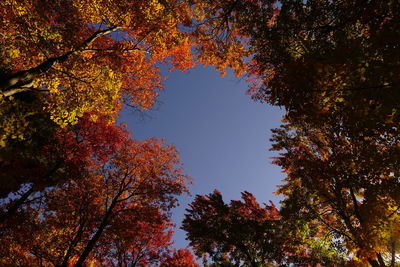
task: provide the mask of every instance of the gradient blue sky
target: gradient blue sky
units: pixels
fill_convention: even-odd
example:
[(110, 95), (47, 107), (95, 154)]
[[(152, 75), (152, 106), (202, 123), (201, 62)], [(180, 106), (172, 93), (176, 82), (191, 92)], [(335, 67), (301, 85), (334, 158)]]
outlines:
[(211, 68), (198, 67), (186, 73), (177, 72), (165, 73), (169, 78), (165, 83), (165, 89), (158, 99), (163, 103), (154, 111), (146, 112), (144, 119), (140, 119), (138, 115), (128, 111), (122, 112), (121, 121), (127, 123), (135, 138), (141, 140), (151, 137), (164, 138), (167, 143), (172, 143), (179, 149), (185, 172), (195, 180), (190, 188), (191, 196), (184, 196), (179, 199), (180, 206), (173, 210), (173, 219), (177, 227), (174, 238), (176, 248), (185, 247), (188, 243), (185, 239), (185, 233), (179, 229), (186, 208), (196, 194), (207, 194), (218, 188), (226, 201), (240, 198), (240, 192), (247, 191), (253, 193), (259, 202), (268, 202), (270, 199), (277, 203), (278, 199), (273, 193), (283, 177), (280, 168), (269, 163), (274, 153), (267, 150), (271, 147), (269, 140), (271, 134), (270, 129), (278, 127), (283, 113), (281, 109), (252, 101), (249, 96), (245, 94), (247, 87), (246, 83), (230, 74), (223, 77)]

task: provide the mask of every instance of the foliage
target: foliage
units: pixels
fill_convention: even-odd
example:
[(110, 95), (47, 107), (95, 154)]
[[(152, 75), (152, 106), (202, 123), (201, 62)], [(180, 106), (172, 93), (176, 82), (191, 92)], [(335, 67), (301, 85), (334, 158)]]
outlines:
[(198, 266), (188, 250), (171, 250), (169, 211), (175, 204), (176, 196), (187, 191), (186, 186), (188, 179), (176, 166), (179, 162), (175, 148), (153, 139), (140, 142), (131, 139), (125, 126), (115, 126), (119, 111), (126, 106), (140, 110), (150, 109), (163, 86), (159, 68), (161, 64), (184, 71), (199, 63), (216, 65), (220, 70), (230, 66), (239, 74), (246, 68), (241, 57), (247, 53), (239, 41), (222, 54), (214, 45), (218, 39), (194, 23), (198, 17), (193, 6), (186, 1), (169, 0), (133, 1), (108, 0), (102, 1), (70, 0), (66, 1), (31, 0), (23, 1), (7, 0), (0, 3), (0, 180), (1, 265), (13, 264), (27, 266), (61, 266), (86, 264), (152, 266)]
[[(178, 69), (184, 71), (196, 64), (199, 58), (201, 62), (217, 65), (222, 69), (228, 66), (216, 58), (205, 62), (200, 58), (207, 58), (207, 53), (218, 53), (218, 48), (200, 49), (201, 44), (213, 40), (214, 37), (205, 33), (200, 34), (197, 25), (192, 24), (196, 16), (188, 2), (175, 0), (129, 1), (108, 0), (104, 1), (84, 1), (80, 0), (56, 1), (38, 0), (20, 1), (9, 0), (0, 2), (0, 14), (2, 21), (0, 28), (1, 43), (0, 56), (0, 117), (0, 166), (10, 167), (16, 159), (25, 158), (28, 162), (21, 165), (28, 174), (31, 170), (30, 165), (56, 165), (43, 157), (38, 158), (43, 147), (53, 144), (52, 136), (56, 136), (58, 132), (75, 125), (86, 115), (94, 122), (99, 118), (113, 124), (119, 112), (125, 105), (142, 111), (151, 108), (156, 100), (159, 91), (163, 89), (159, 66), (162, 64), (169, 65), (170, 70)], [(35, 179), (26, 177), (22, 179), (9, 176), (0, 188), (1, 197), (15, 191), (25, 182), (29, 182)], [(236, 58), (238, 63), (242, 57), (225, 51), (230, 58)], [(231, 66), (239, 71), (245, 65), (237, 63)], [(36, 128), (44, 122), (44, 127)]]
[(323, 0), (311, 1), (286, 0), (280, 1), (239, 1), (222, 0), (218, 1), (206, 1), (202, 10), (208, 20), (208, 31), (223, 33), (235, 32), (251, 53), (248, 63), (248, 77), (251, 84), (249, 91), (254, 99), (284, 107), (287, 112), (284, 120), (286, 124), (274, 132), (275, 150), (284, 150), (275, 162), (287, 172), (286, 183), (277, 191), (285, 196), (283, 208), (295, 212), (301, 211), (310, 224), (315, 222), (335, 233), (338, 240), (343, 241), (352, 261), (368, 263), (374, 266), (395, 265), (396, 244), (398, 223), (398, 135), (399, 83), (397, 75), (400, 55), (398, 51), (400, 7), (398, 1), (327, 1)]
[[(253, 195), (247, 192), (242, 193), (242, 201), (231, 201), (229, 205), (224, 203), (221, 193), (215, 190), (212, 194), (202, 196), (198, 195), (190, 205), (181, 228), (187, 232), (187, 237), (197, 256), (202, 257), (206, 266), (274, 266), (291, 263), (297, 266), (324, 264), (329, 265), (343, 263), (344, 259), (342, 253), (334, 248), (329, 233), (322, 238), (321, 229), (306, 224), (300, 218), (296, 218), (290, 214), (286, 217), (282, 217), (274, 205), (275, 204), (260, 206)], [(284, 216), (289, 214), (284, 210)]]
[(197, 19), (203, 19), (205, 30), (216, 37), (210, 41), (218, 41), (219, 51), (225, 51), (224, 47), (240, 42), (246, 47), (249, 53), (241, 56), (251, 56), (247, 62), (248, 77), (252, 85), (249, 92), (255, 99), (285, 107), (292, 122), (319, 125), (331, 120), (339, 121), (350, 130), (361, 132), (365, 127), (367, 132), (374, 130), (389, 130), (396, 125), (397, 117), (398, 79), (396, 75), (400, 55), (397, 48), (397, 42), (400, 32), (397, 26), (399, 21), (399, 3), (395, 1), (327, 1), (323, 0), (311, 1), (284, 0), (278, 2), (273, 0), (259, 1), (248, 0), (244, 1), (219, 0), (217, 1), (196, 1)]
[(190, 251), (187, 249), (179, 249), (181, 250), (177, 250), (173, 251), (173, 254), (169, 256), (165, 259), (161, 265), (161, 267), (178, 266), (194, 267), (198, 267), (199, 266), (196, 262), (195, 264), (194, 258)]
[[(85, 164), (86, 172), (77, 180), (71, 179), (64, 183), (37, 193), (18, 210), (17, 222), (9, 220), (3, 224), (1, 238), (2, 243), (1, 256), (3, 265), (13, 262), (26, 266), (36, 266), (40, 263), (45, 266), (67, 266), (71, 264), (82, 266), (87, 263), (110, 264), (122, 264), (142, 266), (148, 266), (161, 261), (168, 255), (171, 235), (168, 211), (175, 205), (176, 196), (187, 191), (188, 179), (177, 165), (179, 161), (175, 148), (154, 139), (139, 142), (131, 139), (126, 135), (120, 138), (118, 144), (108, 150), (104, 146), (103, 157), (93, 158), (89, 164)], [(95, 136), (88, 134), (84, 142), (90, 143)]]
[[(185, 71), (199, 62), (215, 65), (221, 70), (228, 66), (236, 68), (238, 75), (245, 66), (242, 61), (243, 47), (238, 43), (229, 51), (207, 60), (209, 54), (218, 53), (218, 48), (209, 46), (205, 51), (201, 43), (208, 44), (215, 38), (193, 24), (195, 20), (194, 8), (186, 1), (169, 0), (133, 1), (108, 0), (102, 1), (70, 0), (66, 1), (31, 0), (23, 1), (8, 0), (0, 2), (0, 180), (2, 259), (0, 264), (35, 265), (82, 265), (86, 263), (113, 265), (167, 265), (197, 266), (188, 250), (171, 251), (169, 209), (174, 206), (176, 196), (186, 191), (187, 179), (175, 165), (179, 163), (175, 149), (152, 138), (142, 142), (132, 140), (125, 126), (115, 126), (119, 111), (126, 106), (140, 110), (150, 109), (163, 86), (159, 68), (163, 64), (170, 68)], [(223, 56), (236, 61), (230, 65), (227, 60), (219, 60)]]
[(151, 108), (163, 86), (159, 68), (161, 64), (184, 71), (198, 63), (213, 65), (223, 74), (226, 68), (233, 68), (237, 76), (246, 72), (251, 86), (248, 92), (254, 99), (284, 107), (287, 111), (282, 128), (274, 130), (274, 150), (282, 151), (275, 161), (288, 175), (278, 192), (284, 196), (280, 213), (273, 204), (261, 207), (250, 193), (243, 193), (242, 200), (225, 204), (219, 192), (197, 197), (188, 211), (183, 226), (198, 256), (209, 255), (213, 266), (266, 266), (275, 264), (314, 265), (395, 265), (399, 234), (399, 89), (399, 31), (400, 7), (399, 1), (257, 0), (158, 0), (144, 1), (28, 0), (24, 1), (7, 0), (0, 2), (0, 129), (1, 265), (58, 266), (93, 264), (108, 265), (124, 265), (197, 266), (188, 250), (171, 251), (169, 211), (179, 194), (186, 192), (187, 179), (176, 166), (179, 162), (175, 149), (154, 139), (139, 142), (131, 139), (125, 127), (114, 124), (119, 111), (126, 106), (142, 110)]
[[(217, 65), (220, 70), (230, 66), (238, 71), (238, 75), (245, 67), (242, 58), (244, 48), (238, 42), (222, 55), (217, 47), (208, 44), (216, 38), (192, 23), (198, 17), (186, 1), (167, 0), (137, 1), (120, 1), (116, 0), (98, 1), (73, 0), (63, 1), (32, 0), (22, 1), (7, 0), (2, 2), (0, 7), (2, 20), (0, 31), (2, 46), (0, 53), (0, 60), (4, 75), (0, 78), (1, 105), (7, 107), (20, 106), (17, 112), (9, 113), (6, 108), (1, 110), (1, 116), (8, 118), (2, 122), (1, 145), (5, 146), (9, 139), (23, 139), (25, 129), (29, 126), (28, 116), (33, 112), (46, 112), (55, 123), (62, 127), (76, 124), (85, 113), (90, 113), (96, 117), (99, 113), (107, 116), (112, 120), (124, 104), (142, 109), (150, 109), (162, 87), (162, 79), (159, 72), (159, 63), (170, 64), (171, 69), (187, 70), (195, 64), (192, 47), (197, 46), (196, 52), (201, 62)], [(32, 92), (40, 103), (39, 110), (28, 109), (15, 101), (15, 96), (23, 92)], [(229, 57), (221, 61), (220, 57)]]
[(251, 194), (246, 192), (242, 194), (243, 202), (239, 201), (232, 201), (230, 205), (224, 204), (221, 194), (215, 190), (212, 194), (205, 196), (197, 196), (187, 211), (182, 227), (187, 233), (187, 237), (198, 256), (204, 256), (205, 253), (209, 254), (215, 263), (221, 264), (228, 256), (234, 267), (243, 261), (249, 264), (249, 266), (258, 266), (258, 264), (266, 263), (272, 256), (277, 254), (278, 243), (274, 242), (278, 240), (271, 239), (275, 224), (279, 217), (278, 210), (273, 206), (260, 207)]
[(343, 239), (349, 252), (357, 258), (367, 261), (374, 259), (376, 255), (385, 254), (391, 251), (390, 245), (393, 238), (397, 240), (398, 230), (392, 231), (398, 228), (399, 185), (396, 176), (397, 163), (393, 160), (398, 153), (398, 145), (387, 146), (385, 135), (380, 139), (366, 139), (357, 140), (351, 139), (336, 129), (328, 126), (323, 129), (319, 129), (304, 127), (300, 129), (285, 124), (282, 129), (275, 130), (275, 135), (273, 139), (276, 143), (273, 149), (286, 151), (276, 159), (276, 163), (284, 169), (287, 175), (286, 183), (277, 191), (285, 196), (283, 205), (297, 207), (293, 209), (310, 214), (334, 232), (337, 238)]
[[(171, 63), (173, 68), (184, 70), (192, 66), (189, 37), (188, 33), (182, 32), (179, 25), (190, 23), (190, 10), (186, 3), (174, 1), (131, 1), (127, 3), (113, 0), (107, 1), (46, 1), (32, 0), (22, 1), (2, 1), (0, 8), (2, 20), (0, 34), (2, 38), (1, 65), (8, 66), (0, 82), (0, 88), (2, 92), (1, 105), (5, 107), (19, 105), (17, 113), (9, 113), (6, 109), (2, 109), (2, 116), (8, 117), (2, 124), (2, 146), (9, 139), (23, 139), (25, 129), (29, 123), (26, 118), (33, 112), (46, 112), (55, 123), (62, 127), (75, 124), (86, 113), (105, 115), (112, 119), (123, 103), (143, 109), (151, 108), (162, 85), (157, 63), (167, 61)], [(22, 92), (32, 92), (41, 104), (38, 111), (26, 111), (27, 107), (19, 103), (15, 103), (15, 97)]]

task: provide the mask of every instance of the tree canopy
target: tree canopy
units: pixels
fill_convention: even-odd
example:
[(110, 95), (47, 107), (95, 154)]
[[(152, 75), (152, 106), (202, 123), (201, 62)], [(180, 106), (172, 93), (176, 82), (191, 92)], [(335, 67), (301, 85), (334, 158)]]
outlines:
[(120, 111), (125, 107), (141, 111), (152, 108), (163, 85), (160, 66), (185, 71), (198, 64), (211, 65), (224, 74), (229, 67), (239, 76), (245, 73), (250, 86), (248, 92), (255, 100), (283, 107), (286, 111), (281, 128), (273, 130), (273, 149), (281, 153), (273, 160), (287, 175), (277, 192), (283, 196), (279, 210), (273, 204), (261, 206), (249, 192), (243, 192), (241, 201), (224, 202), (218, 191), (205, 196), (197, 196), (187, 211), (183, 226), (197, 256), (206, 256), (204, 264), (219, 266), (323, 265), (394, 266), (398, 263), (400, 190), (399, 177), (399, 77), (400, 3), (396, 1), (356, 0), (280, 0), (152, 0), (148, 1), (92, 0), (5, 0), (0, 3), (0, 261), (1, 265), (38, 266), (83, 266), (88, 265), (127, 266), (198, 266), (188, 249), (172, 250), (170, 210), (175, 206), (178, 196), (187, 192), (191, 180), (182, 171), (177, 150), (162, 140), (152, 139), (141, 141), (133, 139), (125, 126), (116, 122)]
[(6, 1), (0, 2), (0, 43), (0, 180), (1, 214), (0, 219), (1, 265), (40, 266), (81, 266), (91, 264), (127, 266), (164, 266), (176, 262), (184, 266), (197, 266), (188, 250), (172, 250), (171, 235), (170, 209), (175, 206), (177, 196), (186, 192), (190, 179), (181, 172), (178, 153), (174, 147), (156, 139), (141, 141), (133, 140), (125, 126), (116, 123), (120, 110), (126, 106), (140, 111), (152, 108), (163, 85), (160, 66), (167, 65), (171, 69), (186, 70), (199, 62), (194, 45), (196, 38), (190, 29), (194, 15), (190, 4), (184, 1), (83, 1), (79, 0), (63, 1), (29, 0), (25, 1)]
[[(342, 244), (347, 254), (347, 264), (369, 264), (373, 266), (394, 266), (397, 260), (399, 227), (398, 172), (398, 102), (399, 84), (396, 70), (399, 66), (399, 18), (400, 7), (398, 1), (301, 1), (293, 0), (271, 1), (235, 1), (222, 0), (201, 2), (205, 21), (209, 20), (208, 31), (215, 33), (224, 45), (239, 41), (243, 43), (250, 53), (247, 62), (247, 75), (250, 86), (248, 92), (255, 100), (283, 107), (286, 111), (281, 128), (274, 130), (274, 150), (282, 152), (273, 161), (282, 167), (287, 176), (277, 192), (284, 197), (281, 207), (281, 212), (303, 220), (310, 225), (316, 225), (322, 232), (333, 233), (334, 239)], [(193, 243), (195, 230), (188, 228), (188, 237)], [(294, 220), (287, 217), (289, 224)], [(312, 239), (311, 231), (308, 235)]]

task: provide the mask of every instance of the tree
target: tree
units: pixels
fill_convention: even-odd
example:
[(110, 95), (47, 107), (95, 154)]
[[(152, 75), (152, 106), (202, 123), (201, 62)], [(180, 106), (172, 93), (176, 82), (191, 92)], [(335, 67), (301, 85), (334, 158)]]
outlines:
[(194, 257), (188, 249), (180, 249), (178, 250), (174, 250), (172, 255), (168, 256), (163, 262), (160, 266), (162, 267), (175, 266), (180, 266), (195, 267), (200, 266), (194, 261)]
[[(204, 196), (197, 195), (187, 211), (182, 227), (187, 233), (187, 237), (197, 256), (203, 257), (205, 266), (274, 266), (282, 264), (293, 264), (297, 266), (316, 265), (320, 264), (329, 265), (344, 263), (344, 255), (334, 248), (329, 232), (321, 233), (321, 227), (317, 228), (310, 224), (305, 224), (292, 214), (283, 211), (284, 218), (273, 204), (260, 206), (253, 195), (247, 192), (242, 193), (242, 201), (231, 201), (230, 205), (223, 202), (221, 193), (216, 190), (212, 193)], [(212, 258), (210, 264), (208, 261), (208, 257)]]
[[(0, 169), (0, 177), (4, 183), (1, 187), (1, 195), (4, 199), (0, 219), (0, 223), (10, 218), (24, 202), (36, 192), (40, 192), (49, 187), (71, 180), (77, 181), (85, 175), (86, 169), (94, 162), (106, 162), (124, 140), (129, 140), (129, 134), (124, 125), (118, 126), (109, 123), (105, 117), (99, 117), (96, 122), (91, 120), (89, 114), (80, 119), (79, 123), (68, 129), (56, 129), (54, 124), (45, 119), (37, 119), (36, 123), (45, 122), (31, 129), (32, 137), (28, 140), (22, 141), (14, 140), (12, 146), (5, 148)], [(13, 197), (6, 197), (11, 192)], [(10, 147), (13, 151), (7, 151)], [(50, 122), (50, 126), (45, 124)]]
[[(158, 64), (163, 62), (170, 63), (172, 68), (184, 70), (192, 65), (189, 34), (179, 29), (181, 25), (190, 23), (190, 10), (186, 3), (174, 1), (131, 1), (126, 3), (118, 1), (48, 1), (30, 0), (28, 1), (4, 1), (0, 3), (1, 27), (0, 74), (0, 159), (1, 177), (0, 197), (5, 197), (10, 193), (16, 193), (24, 184), (33, 183), (35, 188), (40, 184), (39, 189), (56, 184), (64, 179), (55, 178), (60, 172), (67, 173), (63, 166), (74, 151), (68, 151), (60, 147), (64, 143), (57, 141), (59, 135), (88, 115), (94, 124), (99, 117), (102, 124), (113, 123), (123, 103), (141, 109), (151, 108), (159, 91), (162, 87)], [(50, 151), (53, 143), (57, 143), (56, 151)]]
[[(110, 119), (121, 109), (121, 104), (146, 109), (151, 108), (162, 85), (158, 65), (162, 63), (170, 64), (171, 69), (185, 70), (193, 66), (194, 60), (191, 50), (195, 40), (205, 43), (213, 37), (201, 33), (201, 38), (192, 22), (193, 10), (186, 1), (167, 0), (135, 1), (122, 2), (117, 0), (99, 1), (70, 0), (66, 1), (31, 0), (22, 2), (9, 0), (1, 3), (1, 15), (3, 22), (0, 31), (2, 39), (2, 48), (0, 56), (3, 75), (0, 81), (2, 115), (8, 118), (3, 122), (1, 143), (3, 147), (10, 139), (22, 138), (29, 122), (29, 113), (19, 113), (16, 118), (6, 111), (16, 105), (15, 98), (23, 92), (29, 92), (41, 101), (41, 111), (50, 114), (50, 119), (62, 127), (75, 124), (85, 113), (109, 115)], [(202, 62), (217, 65), (222, 69), (229, 66), (238, 70), (244, 67), (239, 56), (232, 65), (215, 58)], [(197, 50), (200, 58), (207, 58), (209, 53), (218, 53), (217, 48), (210, 47)], [(224, 54), (233, 60), (236, 56), (233, 50)]]
[(255, 99), (285, 107), (292, 121), (314, 123), (323, 123), (326, 119), (323, 114), (333, 114), (347, 126), (359, 131), (364, 127), (379, 129), (379, 122), (391, 123), (392, 119), (396, 120), (397, 96), (398, 79), (394, 73), (398, 67), (399, 55), (397, 48), (397, 42), (400, 32), (396, 26), (399, 18), (399, 3), (395, 1), (300, 1), (290, 0), (280, 1), (279, 9), (275, 1), (238, 1), (222, 0), (203, 3), (203, 13), (207, 14), (205, 21), (209, 20), (208, 29), (212, 31), (235, 33), (243, 38), (242, 42), (247, 43), (252, 59), (248, 61), (250, 76), (256, 78), (250, 92)]
[(397, 44), (400, 34), (398, 27), (400, 7), (398, 1), (308, 1), (286, 0), (277, 2), (273, 0), (253, 1), (217, 0), (219, 1), (196, 1), (201, 16), (195, 17), (203, 22), (204, 31), (212, 32), (219, 41), (221, 49), (235, 42), (240, 42), (248, 49), (250, 58), (247, 62), (249, 79), (252, 84), (249, 91), (254, 99), (285, 107), (293, 123), (305, 122), (316, 125), (322, 124), (329, 120), (341, 121), (349, 130), (367, 133), (374, 130), (382, 131), (394, 127), (398, 119), (398, 79), (395, 74), (399, 66), (399, 56)]
[[(395, 262), (394, 254), (398, 249), (393, 241), (398, 238), (398, 226), (399, 188), (397, 171), (398, 167), (397, 159), (398, 150), (397, 141), (388, 145), (386, 135), (376, 139), (369, 138), (356, 140), (349, 137), (338, 128), (327, 126), (323, 129), (306, 126), (300, 128), (287, 124), (280, 129), (274, 130), (274, 150), (285, 150), (274, 162), (282, 167), (286, 173), (285, 184), (277, 191), (284, 196), (283, 206), (295, 213), (302, 213), (308, 218), (326, 226), (338, 239), (342, 240), (353, 259), (368, 262), (373, 266), (386, 266), (387, 262)], [(391, 136), (394, 142), (398, 136)]]
[(2, 53), (3, 65), (10, 66), (8, 73), (0, 82), (4, 97), (10, 97), (24, 91), (49, 92), (40, 94), (46, 101), (45, 107), (51, 113), (53, 120), (61, 125), (75, 122), (84, 112), (95, 111), (109, 114), (115, 110), (115, 101), (118, 100), (145, 108), (151, 107), (157, 90), (161, 87), (158, 69), (154, 64), (169, 57), (175, 57), (170, 60), (175, 68), (185, 69), (191, 66), (191, 56), (188, 45), (188, 35), (178, 29), (179, 24), (190, 24), (190, 10), (186, 4), (173, 1), (153, 1), (149, 2), (133, 1), (122, 3), (118, 1), (97, 2), (79, 1), (39, 1), (33, 0), (22, 3), (18, 1), (7, 1), (2, 3), (2, 15), (4, 22), (1, 31), (4, 42)]
[(273, 204), (263, 208), (259, 206), (254, 197), (250, 193), (246, 192), (242, 194), (243, 202), (239, 201), (232, 201), (229, 206), (223, 202), (221, 193), (215, 190), (212, 194), (204, 196), (197, 196), (187, 211), (182, 227), (186, 232), (191, 245), (199, 257), (208, 254), (216, 264), (221, 264), (226, 261), (227, 256), (234, 266), (238, 266), (241, 262), (245, 262), (247, 266), (259, 266), (262, 264), (272, 263), (279, 255), (278, 242), (272, 234), (275, 230), (279, 217), (279, 213)]
[[(142, 142), (132, 140), (124, 127), (116, 126), (115, 121), (120, 110), (125, 106), (143, 110), (151, 108), (162, 86), (162, 78), (158, 69), (161, 64), (169, 65), (170, 69), (186, 70), (198, 62), (213, 64), (222, 69), (228, 66), (235, 68), (238, 75), (244, 67), (241, 55), (247, 53), (239, 41), (222, 54), (212, 45), (214, 37), (193, 24), (193, 7), (186, 1), (167, 0), (133, 1), (108, 0), (104, 1), (71, 0), (65, 1), (31, 0), (23, 1), (6, 0), (0, 3), (0, 40), (0, 182), (1, 213), (0, 220), (2, 264), (75, 266), (81, 266), (87, 263), (151, 265), (156, 262), (164, 265), (177, 264), (197, 266), (188, 250), (170, 251), (168, 210), (174, 205), (176, 196), (186, 191), (187, 178), (175, 166), (178, 162), (174, 148), (152, 139)], [(129, 222), (130, 229), (123, 229), (123, 223)], [(207, 49), (202, 49), (201, 41), (207, 45)], [(213, 52), (218, 55), (208, 59)]]
[(102, 160), (92, 159), (92, 164), (86, 164), (86, 175), (77, 180), (71, 180), (42, 192), (21, 207), (17, 222), (8, 222), (2, 226), (2, 265), (16, 262), (26, 266), (36, 266), (41, 264), (45, 266), (82, 266), (89, 262), (104, 264), (115, 264), (128, 262), (129, 266), (147, 266), (162, 260), (169, 251), (171, 233), (166, 230), (171, 227), (168, 212), (175, 204), (177, 195), (187, 192), (188, 177), (181, 173), (178, 156), (174, 147), (165, 145), (154, 139), (139, 142), (126, 138)]
[[(206, 33), (199, 34), (197, 25), (193, 25), (193, 8), (185, 1), (168, 0), (136, 1), (120, 1), (116, 0), (100, 1), (70, 0), (64, 1), (31, 0), (22, 2), (11, 0), (0, 3), (0, 15), (3, 20), (0, 29), (1, 42), (0, 59), (0, 117), (0, 168), (10, 166), (10, 160), (25, 158), (26, 162), (18, 167), (27, 173), (31, 172), (31, 165), (44, 165), (45, 157), (37, 158), (35, 154), (40, 154), (43, 147), (53, 143), (59, 128), (65, 129), (78, 123), (82, 117), (89, 116), (94, 123), (98, 118), (113, 123), (122, 107), (127, 106), (140, 110), (152, 108), (159, 91), (163, 89), (159, 66), (163, 64), (169, 65), (171, 69), (186, 70), (198, 62), (197, 58), (208, 58), (207, 53), (218, 53), (217, 48), (200, 49), (200, 42), (210, 42), (214, 38)], [(22, 180), (14, 179), (10, 175), (0, 188), (0, 197), (20, 189), (22, 183), (35, 179), (26, 177)], [(235, 65), (220, 61), (216, 58), (201, 62), (217, 65), (222, 69), (228, 66), (238, 69), (244, 67), (235, 53), (238, 49), (223, 53), (231, 59), (236, 58)], [(50, 169), (56, 165), (50, 160), (46, 164)], [(196, 51), (196, 57), (191, 53)], [(194, 49), (196, 43), (198, 50)]]
[(254, 99), (284, 107), (287, 113), (284, 119), (287, 125), (276, 131), (275, 149), (285, 151), (277, 162), (287, 173), (286, 184), (278, 191), (285, 196), (284, 207), (293, 212), (305, 211), (304, 217), (311, 220), (318, 219), (320, 224), (327, 226), (345, 241), (348, 251), (374, 266), (394, 265), (396, 250), (393, 240), (397, 238), (397, 219), (398, 163), (397, 150), (398, 138), (399, 80), (395, 73), (399, 66), (399, 54), (397, 41), (400, 36), (398, 27), (400, 7), (398, 1), (299, 1), (293, 0), (275, 1), (208, 1), (203, 7), (209, 31), (223, 32), (232, 31), (243, 37), (242, 42), (247, 43), (252, 59), (248, 61), (249, 79), (252, 85), (249, 91)]

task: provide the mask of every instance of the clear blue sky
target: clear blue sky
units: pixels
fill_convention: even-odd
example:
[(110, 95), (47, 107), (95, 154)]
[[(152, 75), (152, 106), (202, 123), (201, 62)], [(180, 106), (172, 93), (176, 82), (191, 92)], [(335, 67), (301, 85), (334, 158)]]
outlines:
[(272, 194), (283, 177), (280, 168), (269, 163), (274, 153), (267, 150), (271, 147), (269, 140), (271, 134), (270, 129), (278, 127), (283, 113), (281, 109), (252, 101), (246, 93), (247, 84), (230, 74), (222, 78), (214, 69), (197, 67), (186, 73), (177, 72), (165, 73), (169, 78), (165, 83), (165, 90), (161, 94), (159, 99), (162, 103), (157, 110), (148, 112), (149, 117), (142, 120), (136, 115), (129, 112), (122, 112), (121, 121), (127, 123), (135, 139), (143, 140), (149, 137), (164, 138), (167, 143), (173, 143), (179, 151), (185, 172), (195, 180), (190, 188), (191, 196), (184, 196), (179, 199), (180, 206), (173, 210), (173, 219), (177, 227), (174, 237), (176, 248), (185, 247), (188, 243), (185, 239), (185, 233), (179, 229), (186, 208), (196, 194), (207, 194), (218, 188), (226, 201), (240, 198), (240, 192), (247, 191), (253, 193), (259, 202), (267, 202), (271, 199), (278, 204), (278, 198)]

